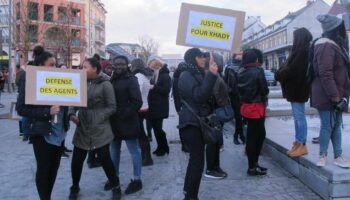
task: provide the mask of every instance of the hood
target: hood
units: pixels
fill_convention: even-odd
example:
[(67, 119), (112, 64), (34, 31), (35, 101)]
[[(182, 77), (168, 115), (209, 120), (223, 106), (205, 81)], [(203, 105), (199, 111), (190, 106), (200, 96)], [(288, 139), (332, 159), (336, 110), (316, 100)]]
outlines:
[(167, 66), (167, 64), (165, 64), (160, 70), (159, 72), (160, 74), (165, 73), (169, 74), (170, 72), (170, 71)]
[(99, 84), (106, 81), (110, 81), (109, 80), (108, 76), (103, 76), (105, 75), (100, 74), (96, 79), (88, 81), (94, 84)]

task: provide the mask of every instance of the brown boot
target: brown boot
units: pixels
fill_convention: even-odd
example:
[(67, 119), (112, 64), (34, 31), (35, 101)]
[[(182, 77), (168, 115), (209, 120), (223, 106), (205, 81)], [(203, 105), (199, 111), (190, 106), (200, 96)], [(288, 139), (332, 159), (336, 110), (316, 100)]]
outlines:
[(288, 156), (293, 157), (298, 157), (303, 156), (308, 154), (308, 152), (307, 148), (305, 144), (302, 144), (298, 143), (298, 145), (296, 149)]
[(294, 140), (292, 148), (288, 151), (287, 152), (287, 153), (289, 156), (291, 152), (292, 153), (296, 148), (297, 142), (295, 141)]

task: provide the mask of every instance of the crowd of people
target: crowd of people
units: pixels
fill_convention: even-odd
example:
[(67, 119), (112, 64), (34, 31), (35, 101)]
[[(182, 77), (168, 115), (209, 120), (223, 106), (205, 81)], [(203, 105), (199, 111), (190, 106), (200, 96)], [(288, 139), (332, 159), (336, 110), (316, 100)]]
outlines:
[[(109, 61), (101, 60), (98, 55), (87, 59), (82, 63), (82, 68), (86, 71), (88, 84), (87, 93), (87, 107), (82, 108), (74, 107), (25, 105), (25, 73), (18, 78), (19, 92), (16, 109), (22, 117), (22, 127), (32, 144), (37, 164), (36, 184), (40, 199), (50, 200), (62, 155), (69, 151), (64, 144), (70, 121), (76, 125), (73, 141), (74, 146), (71, 165), (72, 184), (70, 188), (69, 199), (73, 200), (79, 197), (81, 176), (84, 162), (87, 156), (91, 167), (102, 166), (107, 178), (104, 189), (111, 192), (114, 200), (122, 198), (119, 176), (121, 145), (124, 140), (130, 154), (133, 167), (133, 178), (125, 190), (126, 195), (142, 190), (142, 166), (153, 165), (150, 142), (153, 138), (149, 133), (153, 129), (157, 145), (153, 155), (161, 157), (170, 154), (170, 150), (166, 133), (163, 129), (163, 121), (169, 117), (169, 96), (172, 89), (176, 112), (179, 116), (178, 130), (183, 152), (190, 153), (183, 187), (185, 200), (197, 200), (202, 176), (214, 179), (223, 179), (229, 175), (220, 167), (220, 152), (224, 146), (222, 130), (225, 123), (234, 120), (236, 124), (232, 142), (237, 145), (244, 144), (248, 162), (247, 176), (262, 176), (268, 174), (268, 169), (260, 165), (259, 159), (266, 135), (265, 122), (269, 90), (264, 73), (264, 64), (263, 53), (257, 49), (246, 49), (233, 55), (231, 60), (225, 64), (221, 54), (204, 52), (197, 48), (191, 48), (184, 53), (184, 62), (180, 63), (171, 80), (169, 69), (162, 59), (156, 56), (151, 56), (146, 63), (140, 59), (130, 61), (126, 56), (117, 56)], [(328, 144), (332, 141), (334, 152), (335, 164), (344, 168), (350, 167), (349, 162), (342, 157), (341, 136), (342, 112), (347, 110), (350, 91), (350, 67), (348, 41), (343, 20), (330, 15), (322, 15), (318, 17), (324, 31), (323, 35), (315, 40), (306, 28), (300, 28), (294, 31), (293, 46), (287, 60), (275, 74), (282, 87), (284, 97), (291, 103), (295, 125), (295, 139), (291, 149), (287, 152), (290, 157), (298, 157), (308, 154), (307, 145), (307, 120), (305, 116), (305, 105), (311, 97), (311, 106), (318, 110), (321, 121), (319, 141), (320, 145), (320, 157), (317, 165), (321, 167), (326, 165)], [(36, 46), (34, 51), (32, 64), (38, 66), (67, 67), (63, 65), (57, 66), (54, 56), (40, 46)], [(217, 130), (209, 133), (222, 133), (209, 141), (205, 136), (209, 132), (205, 128)], [(53, 123), (52, 115), (57, 115), (57, 122)]]

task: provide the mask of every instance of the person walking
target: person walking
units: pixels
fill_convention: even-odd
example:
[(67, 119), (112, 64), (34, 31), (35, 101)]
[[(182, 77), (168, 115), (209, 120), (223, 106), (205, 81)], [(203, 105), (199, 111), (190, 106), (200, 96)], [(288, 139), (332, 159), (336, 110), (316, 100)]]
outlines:
[(321, 24), (324, 32), (321, 38), (317, 40), (311, 48), (311, 53), (313, 68), (313, 76), (311, 98), (311, 106), (318, 110), (321, 123), (319, 139), (320, 143), (320, 156), (316, 166), (322, 167), (326, 166), (327, 160), (327, 152), (330, 140), (332, 141), (334, 153), (334, 164), (343, 168), (350, 168), (350, 163), (342, 157), (342, 135), (341, 131), (342, 117), (342, 112), (348, 110), (348, 102), (350, 91), (350, 70), (348, 38), (343, 20), (331, 15), (320, 15), (316, 18)]
[(158, 145), (156, 149), (153, 153), (157, 156), (164, 156), (165, 154), (169, 154), (169, 148), (167, 139), (166, 134), (163, 129), (163, 120), (169, 117), (169, 96), (171, 89), (171, 79), (169, 75), (170, 72), (165, 63), (158, 58), (154, 57), (149, 60), (148, 63), (149, 67), (155, 71), (153, 78), (151, 80), (151, 85), (154, 86), (150, 89), (148, 97), (149, 111), (149, 117), (156, 139)]
[(142, 97), (143, 104), (141, 108), (138, 113), (139, 115), (140, 132), (139, 139), (141, 149), (142, 159), (142, 165), (145, 166), (149, 166), (153, 165), (153, 161), (151, 156), (151, 152), (150, 143), (148, 136), (146, 134), (144, 126), (144, 122), (148, 117), (149, 111), (148, 104), (148, 100), (147, 100), (150, 88), (152, 87), (150, 83), (150, 81), (147, 76), (146, 68), (145, 64), (142, 59), (136, 59), (131, 62), (131, 69), (132, 73), (137, 77), (138, 83), (139, 84)]
[(248, 158), (248, 169), (247, 174), (251, 176), (263, 175), (267, 175), (267, 169), (259, 165), (259, 158), (266, 135), (265, 124), (265, 118), (267, 99), (269, 92), (266, 79), (265, 80), (264, 70), (261, 66), (262, 64), (261, 55), (262, 55), (261, 51), (254, 49), (248, 49), (243, 52), (242, 63), (243, 68), (240, 69), (238, 73), (238, 88), (241, 101), (241, 106), (240, 110), (242, 115), (247, 121), (247, 139), (246, 150)]
[[(203, 52), (202, 52), (197, 48), (192, 48), (187, 50), (184, 57), (188, 65), (187, 70), (181, 73), (178, 85), (181, 101), (184, 101), (191, 106), (193, 110), (197, 111), (197, 115), (201, 117), (206, 117), (213, 114), (211, 99), (213, 98), (213, 90), (216, 80), (217, 80), (218, 68), (215, 62), (210, 62), (209, 70), (206, 74), (205, 69), (205, 65), (206, 59)], [(183, 106), (179, 113), (179, 127), (182, 134), (185, 145), (187, 145), (189, 152), (189, 160), (186, 173), (184, 185), (184, 190), (185, 200), (198, 199), (198, 194), (203, 171), (204, 169), (204, 160), (205, 144), (203, 140), (202, 133), (199, 122), (197, 119), (186, 106)]]
[[(240, 102), (238, 90), (238, 82), (237, 78), (239, 69), (241, 65), (242, 57), (242, 53), (238, 53), (233, 55), (232, 61), (229, 63), (225, 69), (224, 74), (224, 79), (228, 87), (231, 104), (234, 111), (235, 117), (235, 132), (233, 136), (234, 140), (233, 139), (234, 144), (238, 145), (242, 143), (243, 144), (245, 144), (246, 140), (243, 131), (243, 119), (241, 114), (240, 113)], [(241, 141), (238, 140), (240, 139)]]
[[(25, 95), (26, 79), (24, 73), (19, 80), (19, 94), (17, 100), (16, 109), (19, 115), (25, 117), (29, 124), (29, 128), (30, 140), (33, 145), (33, 148), (37, 166), (35, 181), (40, 200), (50, 200), (57, 174), (58, 169), (60, 165), (61, 155), (61, 143), (65, 138), (64, 125), (67, 118), (67, 112), (63, 107), (55, 106), (29, 105), (25, 103)], [(40, 46), (36, 46), (33, 51), (34, 63), (37, 66), (56, 67), (56, 62), (53, 55)], [(57, 114), (57, 123), (53, 123), (53, 116)]]
[[(89, 58), (83, 62), (83, 67), (86, 71), (88, 84), (87, 95), (87, 108), (82, 108), (70, 107), (69, 112), (70, 120), (74, 122), (77, 126), (73, 140), (74, 147), (71, 166), (72, 180), (73, 183), (70, 189), (69, 199), (72, 200), (78, 199), (80, 189), (79, 185), (83, 168), (83, 164), (87, 156), (89, 150), (93, 150), (97, 153), (99, 161), (101, 164), (111, 186), (114, 200), (119, 200), (121, 197), (121, 191), (118, 178), (115, 172), (113, 163), (111, 159), (109, 148), (111, 142), (113, 141), (114, 137), (109, 120), (110, 116), (115, 113), (116, 109), (115, 95), (114, 94), (113, 88), (109, 80), (99, 75), (102, 69), (98, 60), (94, 58)], [(78, 112), (78, 116), (76, 116), (77, 110)]]
[[(122, 141), (126, 141), (125, 142), (132, 158), (133, 166), (133, 173), (134, 177), (125, 190), (125, 194), (131, 194), (140, 191), (142, 187), (141, 175), (142, 165), (141, 151), (139, 143), (139, 137), (141, 129), (138, 116), (138, 112), (142, 106), (142, 98), (140, 89), (137, 78), (132, 74), (129, 68), (129, 61), (127, 57), (123, 56), (117, 56), (112, 61), (114, 67), (114, 71), (111, 80), (115, 93), (117, 108), (116, 113), (111, 117), (111, 121), (113, 132), (115, 135), (115, 139), (112, 143), (110, 150), (112, 159), (115, 167), (116, 174), (119, 175), (119, 171), (121, 147)], [(107, 182), (104, 189), (109, 189), (109, 183)]]
[(283, 97), (287, 99), (291, 104), (293, 113), (295, 129), (295, 140), (291, 149), (286, 153), (291, 157), (298, 157), (309, 154), (306, 146), (307, 138), (307, 122), (305, 114), (305, 103), (309, 100), (311, 86), (307, 80), (307, 69), (309, 61), (308, 57), (309, 53), (309, 49), (312, 39), (312, 34), (305, 28), (300, 28), (295, 30), (293, 34), (294, 37), (292, 50), (285, 64), (281, 66), (279, 70), (275, 74), (275, 79), (280, 82), (282, 87)]

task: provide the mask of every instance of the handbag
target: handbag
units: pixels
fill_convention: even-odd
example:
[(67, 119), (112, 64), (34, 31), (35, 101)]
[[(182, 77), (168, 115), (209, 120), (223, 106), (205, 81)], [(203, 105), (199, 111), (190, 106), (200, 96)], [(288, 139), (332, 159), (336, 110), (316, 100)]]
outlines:
[(28, 131), (28, 135), (32, 137), (39, 136), (45, 136), (49, 135), (52, 131), (52, 123), (50, 121), (42, 120), (32, 120), (30, 123)]
[(234, 117), (234, 111), (231, 105), (232, 104), (227, 104), (229, 105), (222, 106), (214, 110), (216, 111), (214, 112), (217, 117), (221, 122), (225, 123), (231, 121)]
[(185, 101), (182, 101), (183, 103), (188, 109), (197, 119), (199, 122), (202, 135), (205, 144), (214, 144), (218, 142), (221, 138), (222, 132), (222, 127), (220, 126), (216, 126), (215, 123), (211, 123), (211, 120), (206, 117), (199, 117), (189, 104)]

